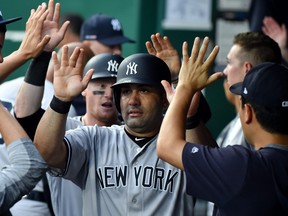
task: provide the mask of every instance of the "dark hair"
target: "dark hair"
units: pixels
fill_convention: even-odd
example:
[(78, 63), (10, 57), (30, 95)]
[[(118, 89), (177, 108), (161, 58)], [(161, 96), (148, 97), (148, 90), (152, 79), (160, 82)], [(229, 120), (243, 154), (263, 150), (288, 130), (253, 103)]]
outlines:
[(275, 133), (279, 134), (288, 135), (288, 123), (287, 125), (288, 119), (288, 112), (286, 111), (282, 111), (282, 112), (277, 109), (270, 108), (256, 104), (247, 100), (244, 99), (246, 98), (241, 97), (242, 105), (242, 109), (244, 106), (244, 104), (250, 104), (252, 108), (253, 109), (257, 120), (264, 130), (271, 133)]
[(260, 63), (264, 62), (268, 62), (281, 63), (282, 59), (281, 51), (279, 46), (278, 43), (268, 36), (263, 33), (259, 32), (243, 32), (245, 33), (240, 33), (236, 35), (235, 36), (233, 42), (234, 45), (239, 45), (243, 51), (240, 57), (244, 60), (249, 59), (253, 65), (254, 66)]
[(80, 14), (76, 13), (64, 13), (60, 18), (60, 24), (62, 25), (65, 21), (69, 20), (70, 21), (69, 28), (71, 31), (72, 32), (80, 35), (81, 27), (84, 21), (83, 17)]
[(1, 24), (0, 27), (0, 31), (1, 33), (5, 33), (7, 31), (6, 26), (5, 24)]

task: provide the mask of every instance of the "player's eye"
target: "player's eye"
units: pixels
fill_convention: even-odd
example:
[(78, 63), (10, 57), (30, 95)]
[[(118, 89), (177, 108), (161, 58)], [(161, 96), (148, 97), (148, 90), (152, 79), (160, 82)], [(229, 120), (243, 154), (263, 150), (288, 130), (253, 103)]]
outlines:
[(93, 91), (93, 93), (92, 91), (93, 95), (104, 95), (105, 91)]

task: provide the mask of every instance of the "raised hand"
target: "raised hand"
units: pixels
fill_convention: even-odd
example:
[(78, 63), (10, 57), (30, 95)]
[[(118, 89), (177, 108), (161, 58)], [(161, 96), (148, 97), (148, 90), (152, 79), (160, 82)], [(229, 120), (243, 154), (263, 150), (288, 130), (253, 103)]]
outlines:
[(23, 53), (27, 58), (28, 59), (37, 57), (43, 50), (45, 45), (49, 42), (50, 38), (51, 37), (47, 35), (43, 37), (41, 33), (43, 28), (44, 22), (48, 14), (48, 12), (46, 9), (46, 4), (42, 2), (42, 5), (38, 6), (37, 10), (33, 9), (31, 11), (30, 16), (26, 23), (26, 27), (25, 34), (24, 38), (18, 50), (18, 52)]
[(68, 56), (68, 46), (64, 46), (61, 59), (61, 63), (59, 60), (55, 51), (52, 54), (52, 58), (54, 65), (54, 93), (56, 97), (63, 101), (72, 101), (74, 97), (78, 96), (87, 86), (89, 81), (91, 78), (93, 73), (93, 69), (89, 70), (86, 75), (82, 79), (84, 65), (83, 60), (84, 53), (83, 55), (84, 50), (77, 47), (74, 50), (70, 58)]
[(279, 46), (281, 49), (287, 46), (287, 30), (285, 24), (280, 25), (277, 22), (273, 17), (264, 17), (262, 31), (267, 35), (277, 42)]
[(55, 8), (54, 10), (54, 0), (49, 0), (48, 7), (48, 16), (47, 16), (43, 26), (42, 33), (42, 37), (44, 37), (47, 35), (49, 35), (51, 39), (50, 39), (49, 43), (45, 46), (44, 50), (50, 52), (54, 50), (55, 48), (61, 41), (63, 39), (68, 27), (69, 23), (69, 21), (64, 22), (62, 26), (59, 29), (60, 11), (60, 3), (56, 3)]
[(179, 55), (177, 51), (173, 46), (167, 36), (162, 37), (160, 34), (161, 33), (151, 34), (151, 38), (152, 44), (149, 40), (145, 43), (148, 53), (156, 56), (164, 61), (168, 66), (170, 70), (171, 74), (172, 81), (177, 79), (181, 65), (181, 63)]
[(182, 48), (182, 53), (183, 57), (182, 64), (179, 75), (178, 86), (183, 85), (187, 88), (191, 89), (192, 92), (196, 92), (201, 90), (210, 84), (224, 76), (222, 72), (217, 72), (209, 76), (209, 70), (213, 64), (214, 61), (217, 55), (219, 50), (219, 46), (215, 46), (210, 54), (206, 60), (204, 59), (209, 43), (209, 38), (205, 37), (199, 51), (200, 42), (200, 38), (196, 37), (194, 41), (193, 47), (192, 49), (191, 56), (189, 56), (188, 51), (188, 43), (184, 41)]

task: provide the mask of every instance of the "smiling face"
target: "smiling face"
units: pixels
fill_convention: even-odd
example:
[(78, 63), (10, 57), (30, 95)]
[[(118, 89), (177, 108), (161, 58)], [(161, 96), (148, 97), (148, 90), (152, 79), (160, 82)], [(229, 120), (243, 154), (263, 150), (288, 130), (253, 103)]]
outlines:
[(121, 93), (120, 100), (121, 113), (125, 123), (125, 126), (128, 132), (136, 136), (140, 136), (145, 137), (152, 136), (158, 133), (162, 121), (163, 115), (163, 108), (165, 108), (166, 103), (166, 99), (161, 90), (157, 88), (148, 85), (130, 84), (124, 85), (120, 88)]
[(87, 117), (91, 120), (91, 118), (95, 119), (98, 125), (104, 126), (102, 125), (108, 126), (112, 124), (116, 123), (118, 114), (115, 105), (113, 101), (113, 94), (111, 86), (115, 83), (116, 79), (117, 78), (101, 78), (99, 79), (95, 79), (90, 81), (87, 88), (83, 91), (82, 95), (85, 97), (86, 103), (86, 113)]

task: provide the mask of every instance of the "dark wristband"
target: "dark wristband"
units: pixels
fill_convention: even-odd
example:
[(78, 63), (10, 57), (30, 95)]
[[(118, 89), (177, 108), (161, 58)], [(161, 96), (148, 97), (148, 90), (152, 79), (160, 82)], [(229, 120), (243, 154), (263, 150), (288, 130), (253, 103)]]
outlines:
[(197, 127), (200, 123), (200, 118), (198, 113), (198, 111), (195, 115), (186, 119), (186, 129), (193, 129)]
[(45, 81), (48, 67), (52, 52), (42, 52), (39, 56), (32, 60), (26, 73), (24, 79), (27, 83), (38, 86), (44, 86)]
[(72, 101), (67, 102), (63, 101), (62, 101), (56, 97), (54, 96), (56, 95), (54, 95), (52, 100), (50, 104), (50, 108), (54, 110), (56, 112), (62, 114), (67, 114), (69, 112)]

